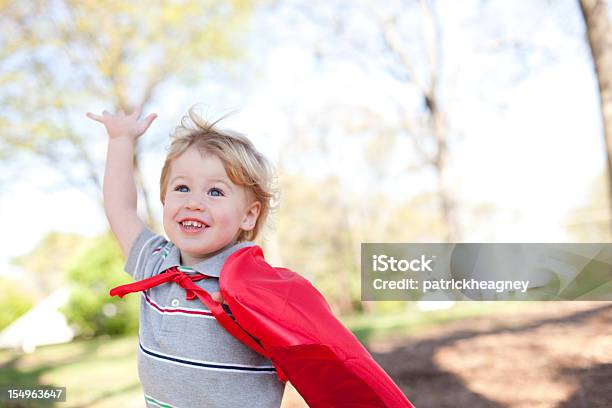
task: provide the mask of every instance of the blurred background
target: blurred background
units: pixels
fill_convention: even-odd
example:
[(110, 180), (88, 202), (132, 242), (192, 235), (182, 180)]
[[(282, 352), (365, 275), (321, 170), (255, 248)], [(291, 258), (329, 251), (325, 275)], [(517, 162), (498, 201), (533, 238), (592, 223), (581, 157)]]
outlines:
[[(84, 112), (144, 107), (144, 113), (156, 112), (160, 116), (139, 143), (135, 160), (140, 216), (161, 234), (160, 172), (171, 132), (192, 105), (209, 120), (231, 113), (220, 125), (246, 134), (276, 165), (282, 198), (260, 241), (270, 263), (298, 270), (322, 291), (341, 320), (356, 334), (417, 407), (612, 407), (612, 304), (605, 302), (360, 302), (360, 242), (609, 242), (611, 237), (612, 71), (612, 32), (608, 2), (592, 0), (403, 0), (301, 0), (111, 1), (0, 1), (0, 226), (4, 234), (0, 256), (0, 387), (67, 386), (68, 407), (144, 406), (136, 369), (138, 298), (110, 299), (108, 288), (130, 281), (104, 215), (101, 190), (107, 139), (102, 126), (85, 118)], [(288, 385), (283, 407), (303, 407), (298, 394)]]

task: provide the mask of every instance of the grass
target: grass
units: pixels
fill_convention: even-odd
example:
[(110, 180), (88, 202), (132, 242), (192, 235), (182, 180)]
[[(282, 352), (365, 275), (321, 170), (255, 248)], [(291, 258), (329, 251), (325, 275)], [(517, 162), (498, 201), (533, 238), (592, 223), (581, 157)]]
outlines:
[[(67, 386), (67, 402), (52, 404), (7, 405), (0, 397), (0, 406), (13, 407), (50, 407), (55, 406), (65, 408), (90, 407), (97, 408), (115, 407), (119, 406), (123, 408), (140, 407), (144, 405), (143, 395), (137, 375), (136, 355), (137, 345), (137, 336), (115, 338), (102, 338), (59, 345), (41, 347), (31, 354), (22, 354), (7, 350), (0, 350), (0, 388), (24, 388), (38, 386)], [(451, 309), (426, 312), (418, 311), (413, 304), (407, 304), (407, 309), (401, 312), (373, 315), (350, 316), (341, 320), (364, 343), (390, 337), (409, 336), (427, 328), (449, 322), (497, 312), (523, 308), (527, 306), (529, 302), (461, 302)]]
[[(66, 344), (41, 347), (31, 354), (18, 354), (5, 350), (0, 353), (0, 387), (25, 388), (39, 386), (59, 387), (66, 386), (67, 403), (55, 403), (59, 406), (68, 408), (85, 407), (143, 407), (143, 398), (136, 370), (136, 357), (137, 337), (124, 337), (122, 338), (101, 338), (85, 341), (77, 341)], [(39, 403), (25, 406), (50, 407), (55, 405)]]

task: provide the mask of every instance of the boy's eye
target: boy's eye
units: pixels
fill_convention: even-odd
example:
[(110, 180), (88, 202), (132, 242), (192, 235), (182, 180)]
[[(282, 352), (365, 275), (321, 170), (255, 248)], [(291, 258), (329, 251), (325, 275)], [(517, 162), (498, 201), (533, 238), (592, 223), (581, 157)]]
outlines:
[[(179, 185), (175, 187), (174, 191), (187, 192), (189, 190), (187, 186), (183, 185)], [(184, 189), (186, 190), (183, 190)]]
[(223, 191), (217, 188), (211, 188), (208, 193), (212, 196), (217, 197), (223, 196)]

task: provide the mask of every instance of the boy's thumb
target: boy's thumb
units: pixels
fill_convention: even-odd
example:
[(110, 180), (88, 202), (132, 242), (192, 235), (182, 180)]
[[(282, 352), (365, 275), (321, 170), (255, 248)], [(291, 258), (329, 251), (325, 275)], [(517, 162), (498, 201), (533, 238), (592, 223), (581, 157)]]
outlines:
[(144, 124), (145, 126), (144, 131), (145, 129), (145, 132), (156, 118), (157, 116), (158, 115), (153, 113), (153, 114), (148, 115), (144, 120)]

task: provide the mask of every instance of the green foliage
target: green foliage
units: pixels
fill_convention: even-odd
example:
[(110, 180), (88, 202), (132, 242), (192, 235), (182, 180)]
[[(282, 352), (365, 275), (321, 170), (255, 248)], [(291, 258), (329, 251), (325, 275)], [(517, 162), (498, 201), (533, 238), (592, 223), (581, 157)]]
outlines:
[(34, 298), (29, 290), (14, 280), (6, 278), (2, 278), (0, 281), (0, 330), (2, 330), (19, 317), (29, 310), (33, 306)]
[(95, 336), (103, 334), (115, 335), (136, 332), (138, 327), (138, 296), (132, 296), (125, 299), (111, 298), (108, 293), (110, 288), (125, 283), (129, 279), (123, 269), (124, 260), (119, 248), (111, 234), (107, 233), (101, 236), (94, 238), (76, 254), (68, 270), (68, 279), (71, 283), (72, 288), (69, 304), (61, 310), (67, 317), (70, 323), (75, 325), (78, 329), (78, 334), (82, 336)]

